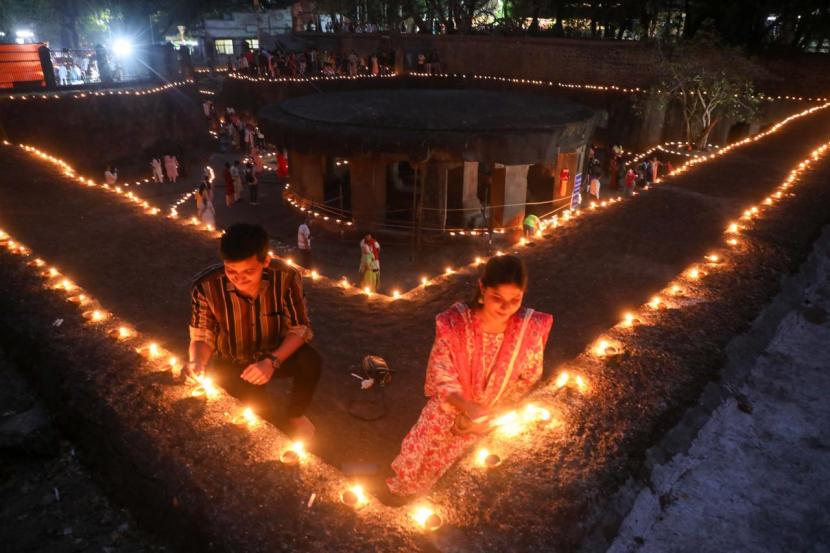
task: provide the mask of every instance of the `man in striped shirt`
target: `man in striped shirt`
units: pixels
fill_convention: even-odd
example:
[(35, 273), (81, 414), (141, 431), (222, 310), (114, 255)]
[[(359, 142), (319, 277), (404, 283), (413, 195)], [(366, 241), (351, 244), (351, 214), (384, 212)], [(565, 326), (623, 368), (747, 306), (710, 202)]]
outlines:
[(320, 376), (321, 357), (308, 343), (312, 336), (300, 275), (297, 270), (281, 262), (271, 260), (268, 254), (268, 237), (261, 226), (240, 223), (231, 226), (221, 238), (220, 253), (223, 263), (206, 269), (195, 278), (191, 293), (190, 345), (187, 372), (189, 376), (203, 375), (213, 352), (217, 354), (210, 375), (231, 394), (254, 403), (255, 408), (261, 413), (272, 412), (276, 391), (267, 384), (274, 378), (294, 378), (286, 413), (291, 432), (308, 439), (314, 432), (314, 427), (305, 415)]

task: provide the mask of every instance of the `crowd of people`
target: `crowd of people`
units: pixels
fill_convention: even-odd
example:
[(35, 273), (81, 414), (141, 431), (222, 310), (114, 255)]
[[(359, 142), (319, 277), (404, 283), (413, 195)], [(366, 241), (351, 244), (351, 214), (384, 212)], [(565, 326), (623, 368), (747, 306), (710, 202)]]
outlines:
[(394, 68), (395, 56), (393, 49), (382, 49), (367, 54), (359, 53), (354, 50), (345, 55), (326, 50), (321, 51), (314, 47), (296, 51), (279, 48), (271, 50), (266, 48), (250, 49), (246, 43), (241, 54), (229, 62), (229, 70), (253, 76), (270, 78), (287, 77), (301, 77), (317, 75), (331, 76), (338, 75), (381, 75), (390, 74)]
[[(359, 282), (358, 287), (367, 292), (378, 292), (380, 285), (380, 253), (381, 247), (379, 242), (369, 231), (362, 235), (359, 245), (360, 258), (358, 266)], [(311, 229), (313, 225), (313, 219), (307, 216), (298, 227), (297, 236), (297, 249), (299, 253), (299, 265), (309, 270), (313, 268), (312, 237)]]
[(100, 82), (100, 77), (98, 63), (94, 51), (79, 51), (71, 52), (65, 49), (63, 50), (51, 52), (51, 58), (56, 84), (60, 86), (78, 85), (82, 84)]
[(659, 178), (673, 171), (673, 166), (670, 160), (662, 161), (656, 156), (645, 156), (638, 162), (626, 161), (621, 145), (613, 145), (606, 157), (605, 151), (596, 149), (592, 146), (589, 147), (585, 171), (583, 175), (583, 181), (586, 185), (586, 194), (582, 197), (591, 201), (599, 201), (602, 189), (607, 185), (612, 194), (622, 194), (627, 197), (632, 196), (636, 189), (651, 185)]
[[(374, 52), (363, 53), (353, 50), (347, 53), (339, 53), (312, 47), (301, 50), (288, 50), (281, 48), (270, 50), (265, 48), (251, 49), (245, 45), (243, 53), (229, 61), (229, 70), (256, 77), (276, 78), (281, 77), (303, 77), (319, 75), (329, 76), (387, 75), (393, 73), (396, 61), (394, 50), (381, 48)], [(424, 52), (406, 52), (402, 61), (408, 69), (421, 73), (440, 73), (441, 69), (440, 57), (435, 49)]]

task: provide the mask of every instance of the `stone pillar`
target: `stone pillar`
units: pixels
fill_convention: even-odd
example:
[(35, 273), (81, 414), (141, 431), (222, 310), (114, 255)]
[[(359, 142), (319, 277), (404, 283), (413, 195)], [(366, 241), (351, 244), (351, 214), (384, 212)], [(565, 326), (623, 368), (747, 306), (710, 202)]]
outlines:
[(525, 205), (527, 194), (527, 176), (529, 165), (514, 165), (498, 168), (494, 172), (492, 190), (492, 205), (505, 205), (505, 208), (493, 208), (493, 221), (495, 227), (505, 227), (520, 226), (525, 216)]
[(448, 183), (448, 172), (455, 168), (460, 168), (460, 164), (456, 162), (447, 162), (431, 161), (422, 165), (424, 183), (422, 203), (425, 208), (430, 208), (424, 210), (423, 221), (424, 226), (444, 229), (447, 225)]
[(291, 152), (289, 156), (290, 179), (291, 187), (298, 195), (308, 200), (322, 203), (324, 200), (324, 188), (325, 160), (323, 156), (316, 154), (304, 154), (297, 152)]
[(376, 228), (385, 222), (386, 216), (386, 194), (387, 178), (386, 163), (380, 160), (367, 158), (355, 158), (350, 160), (350, 174), (351, 204), (355, 223), (361, 230), (367, 228)]
[(476, 226), (480, 226), (484, 224), (481, 211), (482, 207), (481, 202), (478, 196), (478, 162), (464, 162), (463, 171), (463, 185), (462, 206), (464, 210), (464, 220), (467, 225), (472, 224)]
[[(583, 145), (576, 149), (574, 161), (576, 165), (571, 168), (571, 174), (574, 176), (571, 178), (575, 179), (575, 175), (580, 174), (584, 171), (584, 165), (586, 156), (586, 152), (587, 146)], [(584, 197), (584, 190), (587, 183), (583, 182), (582, 185), (583, 193)]]

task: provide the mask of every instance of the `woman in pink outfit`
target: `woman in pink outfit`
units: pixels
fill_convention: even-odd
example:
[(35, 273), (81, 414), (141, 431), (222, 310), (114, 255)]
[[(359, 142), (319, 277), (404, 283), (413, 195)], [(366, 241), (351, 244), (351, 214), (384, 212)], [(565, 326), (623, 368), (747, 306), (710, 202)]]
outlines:
[(165, 155), (164, 158), (165, 171), (169, 180), (174, 183), (177, 181), (178, 175), (178, 162), (176, 156), (170, 155)]
[(418, 420), (403, 440), (400, 453), (391, 465), (396, 475), (386, 481), (392, 494), (405, 496), (427, 492), (452, 464), (474, 444), (480, 435), (489, 431), (491, 418), (507, 406), (520, 400), (541, 377), (543, 368), (543, 352), (554, 319), (551, 315), (522, 307), (523, 296), (527, 286), (527, 273), (523, 262), (513, 255), (492, 257), (486, 265), (474, 300), (469, 304), (457, 303), (436, 317), (436, 335), (427, 368), (425, 392), (429, 399)]

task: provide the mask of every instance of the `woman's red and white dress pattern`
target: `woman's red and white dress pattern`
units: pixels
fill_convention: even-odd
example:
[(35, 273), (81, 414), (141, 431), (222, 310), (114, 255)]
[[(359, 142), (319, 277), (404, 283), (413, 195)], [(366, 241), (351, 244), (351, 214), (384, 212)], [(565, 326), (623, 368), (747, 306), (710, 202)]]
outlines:
[[(444, 400), (452, 393), (457, 393), (469, 401), (496, 409), (521, 399), (540, 378), (543, 370), (543, 352), (553, 321), (552, 315), (538, 312), (531, 312), (523, 335), (521, 329), (528, 310), (521, 308), (508, 322), (491, 370), (490, 355), (485, 350), (485, 339), (478, 316), (466, 304), (458, 303), (436, 317), (436, 334), (427, 369), (425, 391), (429, 399), (418, 420), (403, 440), (400, 453), (391, 465), (396, 475), (387, 480), (388, 487), (394, 494), (407, 495), (426, 492), (466, 450), (476, 442), (478, 436), (474, 434), (458, 434), (453, 432), (453, 425), (459, 411)], [(500, 395), (514, 352), (516, 357), (504, 391)], [(498, 339), (490, 337), (489, 344), (498, 346)]]

